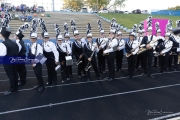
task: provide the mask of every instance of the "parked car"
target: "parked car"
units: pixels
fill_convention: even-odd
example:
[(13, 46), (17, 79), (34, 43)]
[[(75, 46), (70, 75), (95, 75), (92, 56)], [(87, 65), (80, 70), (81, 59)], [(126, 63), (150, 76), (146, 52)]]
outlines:
[(38, 6), (38, 8), (37, 9), (41, 12), (45, 12), (45, 10), (43, 6)]
[(67, 9), (64, 9), (59, 11), (63, 12), (73, 12), (71, 10)]
[(148, 14), (150, 13), (146, 10), (142, 10), (141, 13), (144, 14)]
[(108, 10), (100, 10), (99, 13), (108, 13)]
[(118, 10), (113, 11), (116, 13), (123, 13), (125, 12)]
[(91, 10), (90, 13), (99, 13), (95, 10)]
[(141, 10), (139, 9), (135, 9), (137, 10), (133, 10), (132, 13), (137, 14), (141, 14)]
[(83, 8), (82, 7), (81, 12), (86, 13), (88, 12), (88, 9), (87, 8)]
[(129, 12), (127, 11), (122, 12), (125, 14), (129, 14)]

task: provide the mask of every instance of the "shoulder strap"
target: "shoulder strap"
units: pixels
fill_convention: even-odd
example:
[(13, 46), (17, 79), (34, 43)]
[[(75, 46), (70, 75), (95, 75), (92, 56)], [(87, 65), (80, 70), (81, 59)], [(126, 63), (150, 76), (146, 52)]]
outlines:
[(37, 45), (39, 44), (36, 43), (35, 53), (35, 57), (37, 53)]

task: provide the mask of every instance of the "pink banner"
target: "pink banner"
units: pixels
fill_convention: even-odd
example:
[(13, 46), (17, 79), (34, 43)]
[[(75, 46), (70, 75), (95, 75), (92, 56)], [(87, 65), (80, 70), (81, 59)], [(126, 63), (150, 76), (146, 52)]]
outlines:
[[(166, 24), (168, 23), (168, 19), (162, 19), (156, 18), (152, 18), (152, 31), (153, 35), (156, 35), (156, 31), (155, 24), (157, 22), (159, 22), (160, 27), (161, 31), (161, 36), (164, 36), (166, 31)], [(144, 20), (144, 28), (147, 32), (147, 22), (148, 21)]]

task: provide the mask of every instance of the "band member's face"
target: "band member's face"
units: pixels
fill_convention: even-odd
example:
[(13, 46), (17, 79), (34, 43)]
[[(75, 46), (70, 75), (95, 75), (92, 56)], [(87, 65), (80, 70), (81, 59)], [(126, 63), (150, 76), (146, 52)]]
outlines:
[(87, 38), (88, 42), (92, 42), (92, 38), (90, 37)]
[(130, 40), (134, 40), (134, 36), (129, 36)]
[(14, 38), (17, 40), (19, 39), (15, 34)]
[(35, 43), (37, 39), (36, 38), (32, 38), (30, 39), (32, 43)]
[(101, 32), (100, 37), (104, 37), (104, 33), (102, 33)]
[(78, 34), (74, 36), (76, 40), (79, 40), (79, 35)]
[(152, 35), (152, 31), (148, 31), (148, 35)]
[(161, 34), (162, 33), (157, 33), (157, 36), (160, 36)]
[(43, 38), (45, 43), (46, 42), (49, 40), (49, 37), (45, 37)]
[(169, 40), (169, 36), (165, 36), (165, 40)]
[(117, 38), (120, 39), (122, 38), (122, 35), (118, 35)]
[(62, 43), (62, 40), (57, 40), (57, 43), (60, 44)]
[(65, 37), (65, 40), (68, 41), (69, 39), (69, 37)]
[(115, 36), (113, 35), (115, 34), (111, 33), (109, 34), (110, 38), (113, 38)]

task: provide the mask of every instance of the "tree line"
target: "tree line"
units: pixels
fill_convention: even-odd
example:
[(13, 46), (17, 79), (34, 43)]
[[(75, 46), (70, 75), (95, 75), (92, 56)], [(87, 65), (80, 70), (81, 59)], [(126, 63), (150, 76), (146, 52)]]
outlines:
[[(128, 0), (64, 0), (64, 3), (63, 8), (65, 9), (69, 8), (68, 9), (76, 10), (74, 11), (80, 11), (82, 7), (87, 6), (88, 6), (94, 10), (99, 11), (101, 9), (106, 9), (110, 8), (111, 7), (117, 8), (118, 6), (121, 10), (122, 7), (126, 7), (125, 6), (124, 2)], [(107, 6), (109, 7), (107, 8)]]

